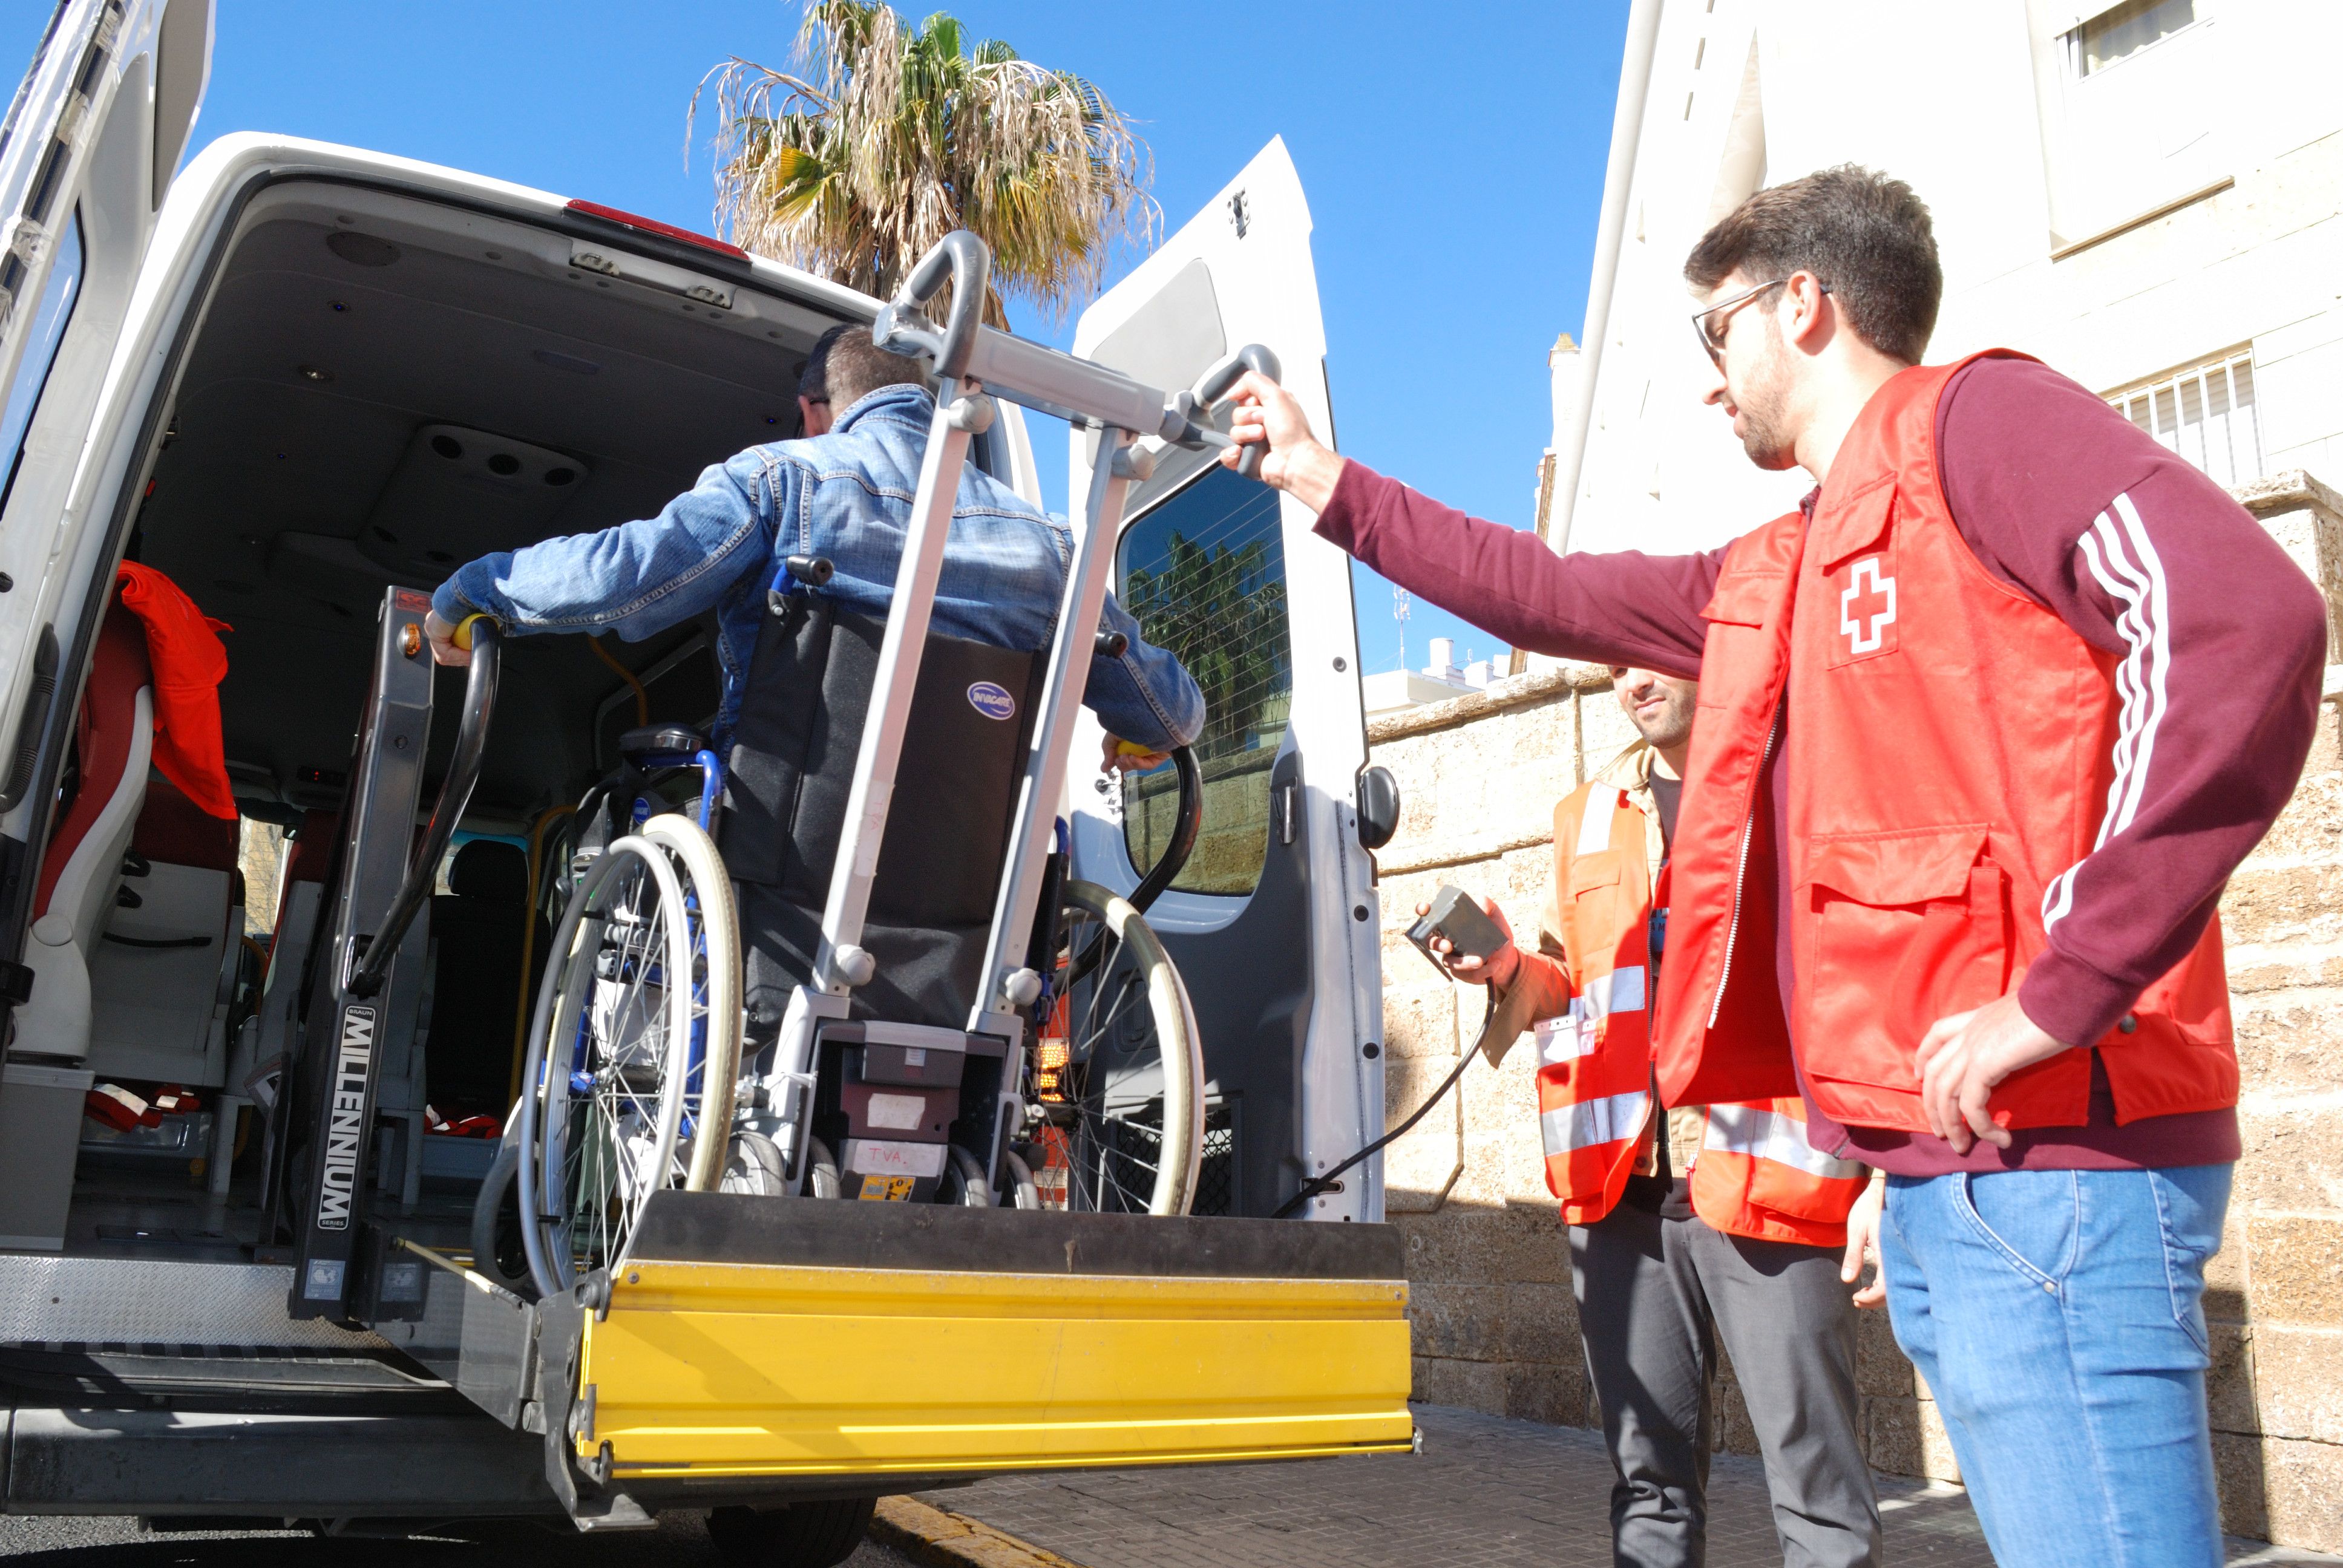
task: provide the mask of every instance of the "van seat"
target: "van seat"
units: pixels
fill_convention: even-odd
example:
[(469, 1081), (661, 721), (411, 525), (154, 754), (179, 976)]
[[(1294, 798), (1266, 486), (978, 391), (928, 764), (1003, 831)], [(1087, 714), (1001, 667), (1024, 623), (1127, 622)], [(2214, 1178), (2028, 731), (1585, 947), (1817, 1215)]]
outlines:
[(504, 1114), (510, 1091), (516, 1018), (523, 992), (524, 935), (534, 930), (527, 984), (533, 987), (544, 963), (551, 935), (546, 920), (530, 907), (527, 855), (512, 843), (474, 839), (458, 849), (449, 870), (450, 893), (433, 897), (429, 916), (433, 958), (430, 1022), (424, 1044), (426, 1084), (430, 1104), (442, 1113)]
[(14, 1052), (78, 1061), (88, 1052), (91, 1021), (90, 954), (104, 920), (113, 909), (123, 878), (124, 859), (144, 798), (153, 744), (153, 678), (142, 625), (116, 598), (110, 603), (98, 634), (90, 674), (75, 719), (76, 790), (59, 819), (44, 854), (33, 907), (37, 914), (24, 958), (35, 975), (31, 1000), (17, 1013)]
[(93, 995), (90, 1065), (103, 1075), (220, 1088), (226, 1070), (226, 1019), (231, 1001), (243, 921), (236, 823), (207, 815), (169, 780), (149, 781), (130, 847), (133, 860), (123, 884), (136, 899), (110, 910), (90, 958)]

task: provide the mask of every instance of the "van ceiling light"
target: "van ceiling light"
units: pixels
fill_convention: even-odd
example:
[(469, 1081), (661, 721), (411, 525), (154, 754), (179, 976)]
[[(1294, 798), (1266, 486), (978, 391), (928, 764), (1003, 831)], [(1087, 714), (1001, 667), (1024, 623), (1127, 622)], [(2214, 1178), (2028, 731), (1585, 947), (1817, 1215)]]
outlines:
[(370, 267), (386, 267), (398, 260), (402, 253), (398, 246), (377, 237), (352, 230), (338, 230), (327, 236), (326, 244), (338, 257), (354, 265)]
[(299, 375), (304, 378), (314, 383), (327, 383), (335, 379), (334, 374), (329, 370), (321, 367), (310, 365), (303, 365), (297, 367)]
[(609, 206), (572, 198), (566, 205), (567, 210), (573, 214), (665, 238), (741, 261), (751, 261), (750, 253), (719, 239)]

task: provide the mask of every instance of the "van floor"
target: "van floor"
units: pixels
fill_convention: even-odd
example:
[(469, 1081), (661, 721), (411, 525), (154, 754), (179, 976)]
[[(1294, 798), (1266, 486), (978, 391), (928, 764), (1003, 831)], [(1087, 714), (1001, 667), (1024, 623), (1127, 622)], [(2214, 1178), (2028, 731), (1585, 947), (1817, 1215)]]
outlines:
[[(85, 1151), (76, 1171), (63, 1251), (68, 1257), (122, 1257), (230, 1262), (289, 1261), (290, 1249), (259, 1247), (260, 1213), (257, 1170), (238, 1171), (225, 1199), (215, 1199), (184, 1158), (94, 1156)], [(419, 1201), (411, 1211), (377, 1201), (373, 1216), (419, 1244), (460, 1251), (468, 1248), (474, 1189), (468, 1185), (426, 1179)]]

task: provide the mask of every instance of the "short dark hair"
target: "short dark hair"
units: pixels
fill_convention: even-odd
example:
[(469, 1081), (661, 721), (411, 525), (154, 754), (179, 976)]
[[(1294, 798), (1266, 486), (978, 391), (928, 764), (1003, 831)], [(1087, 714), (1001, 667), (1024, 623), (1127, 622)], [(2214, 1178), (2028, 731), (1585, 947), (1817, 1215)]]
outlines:
[(1920, 363), (1936, 321), (1944, 286), (1929, 210), (1906, 183), (1849, 163), (1759, 190), (1713, 226), (1692, 250), (1684, 275), (1697, 289), (1711, 290), (1737, 271), (1755, 285), (1806, 270), (1828, 286), (1856, 336), (1879, 352), (1909, 364)]
[(932, 389), (932, 383), (920, 361), (880, 348), (872, 342), (869, 327), (852, 323), (830, 327), (818, 340), (799, 375), (799, 394), (811, 401), (826, 401), (840, 409), (882, 387), (900, 384)]

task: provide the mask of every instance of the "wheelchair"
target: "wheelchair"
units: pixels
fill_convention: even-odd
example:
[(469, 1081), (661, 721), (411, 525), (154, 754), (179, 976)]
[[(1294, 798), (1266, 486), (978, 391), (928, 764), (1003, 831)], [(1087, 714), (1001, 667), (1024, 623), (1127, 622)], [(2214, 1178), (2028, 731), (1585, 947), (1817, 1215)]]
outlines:
[[(1066, 823), (1055, 811), (1090, 657), (1121, 651), (1097, 627), (1125, 488), (1150, 467), (1132, 428), (1191, 447), (1228, 442), (1197, 417), (1248, 368), (1276, 375), (1274, 357), (1248, 347), (1172, 398), (1008, 337), (974, 332), (989, 258), (974, 236), (955, 234), (929, 256), (871, 329), (880, 345), (934, 360), (940, 393), (891, 608), (882, 621), (822, 598), (829, 562), (791, 556), (776, 571), (733, 744), (724, 758), (685, 726), (649, 725), (621, 738), (619, 767), (580, 800), (557, 849), (573, 882), (537, 994), (508, 1142), (473, 1213), (474, 1265), (498, 1282), (550, 1296), (623, 1269), (647, 1204), (660, 1191), (718, 1191), (777, 1201), (859, 1201), (1144, 1215), (1186, 1214), (1202, 1162), (1204, 1083), (1194, 1011), (1184, 983), (1142, 913), (1180, 872), (1198, 835), (1203, 791), (1192, 752), (1175, 751), (1181, 804), (1169, 847), (1128, 899), (1070, 875)], [(970, 437), (991, 419), (988, 392), (1107, 428), (1051, 648), (1028, 655), (929, 630), (944, 538)], [(923, 311), (949, 276), (955, 303), (940, 328)], [(1139, 398), (1161, 399), (1160, 414), (1134, 417)]]

